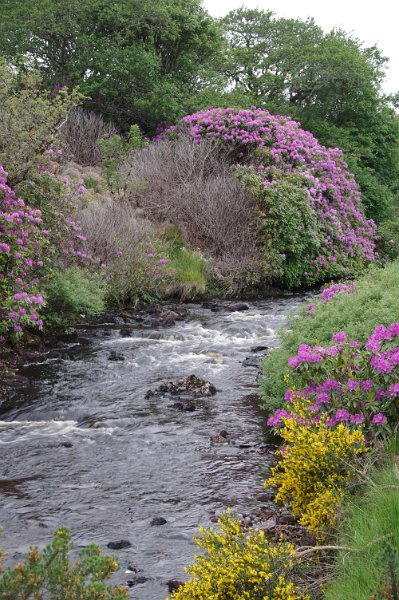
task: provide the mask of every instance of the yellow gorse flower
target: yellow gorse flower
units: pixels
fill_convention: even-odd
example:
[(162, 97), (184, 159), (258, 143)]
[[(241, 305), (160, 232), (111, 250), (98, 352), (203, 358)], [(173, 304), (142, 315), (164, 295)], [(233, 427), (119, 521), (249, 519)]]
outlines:
[(283, 449), (277, 452), (282, 458), (278, 465), (272, 469), (272, 476), (264, 485), (278, 487), (276, 500), (289, 505), (294, 515), (299, 518), (299, 523), (320, 534), (320, 530), (335, 524), (337, 510), (345, 495), (345, 488), (353, 473), (352, 467), (358, 455), (366, 451), (364, 435), (360, 429), (352, 430), (342, 422), (333, 428), (326, 425), (327, 415), (321, 417), (319, 422), (309, 421), (306, 410), (310, 402), (304, 398), (296, 399), (293, 404), (292, 412), (299, 418), (283, 418), (284, 427), (279, 432), (286, 444)]
[(198, 546), (206, 551), (197, 557), (193, 565), (186, 571), (191, 575), (190, 580), (173, 593), (169, 600), (310, 600), (309, 596), (303, 595), (286, 576), (292, 568), (295, 555), (295, 548), (291, 543), (281, 542), (271, 544), (263, 532), (251, 529), (247, 532), (242, 531), (238, 520), (231, 517), (229, 512), (219, 519), (220, 533), (212, 527), (208, 529), (201, 528), (199, 536), (195, 540)]

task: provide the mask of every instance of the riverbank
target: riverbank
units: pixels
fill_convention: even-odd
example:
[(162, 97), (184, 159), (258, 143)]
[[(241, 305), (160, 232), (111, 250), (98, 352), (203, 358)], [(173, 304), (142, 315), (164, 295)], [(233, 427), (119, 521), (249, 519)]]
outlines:
[[(184, 319), (166, 327), (141, 322), (100, 324), (78, 330), (78, 340), (66, 341), (43, 360), (33, 361), (20, 368), (19, 373), (28, 382), (14, 395), (15, 406), (2, 415), (2, 479), (10, 483), (2, 492), (5, 500), (0, 511), (0, 521), (4, 526), (2, 543), (14, 561), (32, 542), (41, 545), (49, 540), (52, 531), (61, 523), (68, 525), (79, 548), (92, 541), (106, 549), (109, 542), (128, 540), (132, 546), (115, 551), (122, 568), (116, 577), (121, 584), (140, 578), (131, 588), (132, 598), (165, 599), (168, 579), (184, 580), (183, 567), (189, 563), (195, 551), (192, 540), (199, 524), (210, 524), (229, 506), (252, 519), (263, 510), (263, 520), (267, 522), (273, 503), (262, 486), (263, 475), (274, 450), (265, 445), (262, 425), (265, 419), (255, 395), (259, 369), (247, 363), (246, 358), (259, 359), (265, 350), (250, 352), (258, 346), (273, 348), (279, 343), (277, 331), (285, 323), (288, 313), (298, 308), (303, 298), (292, 295), (249, 304), (249, 310), (231, 312), (223, 301), (217, 311), (197, 305), (183, 305), (190, 312)], [(161, 397), (144, 398), (149, 390), (193, 373), (215, 385), (217, 392), (214, 396), (194, 399), (191, 403), (192, 410), (184, 410), (184, 400)], [(166, 519), (164, 525), (150, 525), (155, 518)], [(123, 360), (109, 360), (113, 352)], [(126, 573), (130, 564), (138, 571)]]

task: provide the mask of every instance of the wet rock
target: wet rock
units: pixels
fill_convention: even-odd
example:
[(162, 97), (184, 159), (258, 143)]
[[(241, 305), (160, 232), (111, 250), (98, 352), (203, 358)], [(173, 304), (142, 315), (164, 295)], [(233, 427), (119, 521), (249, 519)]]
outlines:
[(163, 306), (155, 303), (154, 305), (147, 307), (145, 311), (135, 315), (135, 320), (137, 321), (141, 320), (143, 325), (154, 327), (167, 327), (172, 326), (176, 323), (174, 322), (183, 320), (188, 316), (189, 312), (186, 307), (177, 305)]
[(209, 520), (213, 523), (218, 523), (219, 517), (216, 515), (212, 515)]
[(242, 363), (243, 368), (244, 367), (250, 367), (259, 368), (262, 360), (262, 357), (254, 356), (247, 356)]
[(130, 337), (132, 334), (132, 329), (130, 328), (121, 328), (119, 331), (119, 335), (122, 337)]
[(189, 376), (174, 382), (169, 382), (162, 384), (155, 390), (148, 390), (145, 396), (146, 400), (158, 394), (163, 395), (167, 394), (174, 395), (181, 395), (187, 393), (195, 397), (207, 397), (216, 394), (216, 389), (214, 385), (194, 375)]
[(125, 356), (121, 353), (119, 353), (115, 351), (111, 351), (108, 357), (108, 360), (116, 362), (117, 361), (123, 361), (125, 360)]
[(259, 346), (255, 346), (251, 347), (250, 351), (254, 353), (263, 352), (269, 350), (269, 347), (264, 345), (257, 345)]
[(138, 576), (131, 579), (127, 580), (127, 583), (128, 587), (132, 587), (138, 584), (142, 584), (147, 582), (149, 579), (149, 577), (143, 576)]
[(193, 412), (196, 410), (196, 406), (192, 403), (188, 402), (184, 403), (182, 402), (177, 402), (169, 406), (171, 408), (182, 411), (189, 412)]
[(127, 571), (134, 573), (138, 573), (141, 569), (140, 569), (135, 565), (131, 563), (128, 563), (127, 567)]
[(283, 525), (293, 525), (297, 523), (296, 519), (290, 514), (283, 514), (281, 515), (280, 515), (278, 520), (279, 524)]
[(276, 517), (276, 509), (274, 508), (263, 508), (259, 511), (258, 516), (258, 518), (264, 521)]
[(171, 592), (175, 591), (179, 589), (179, 587), (184, 585), (184, 582), (174, 579), (169, 579), (166, 584), (168, 587), (169, 592)]
[(264, 455), (267, 454), (273, 455), (277, 449), (279, 447), (274, 444), (265, 444), (267, 445), (258, 446), (260, 447), (256, 448), (256, 453)]
[(127, 310), (122, 310), (121, 312), (120, 310), (119, 316), (123, 318), (124, 319), (132, 319), (134, 317), (133, 313)]
[(167, 523), (166, 519), (165, 519), (162, 517), (156, 517), (154, 518), (153, 518), (150, 524), (152, 526), (161, 526)]
[(253, 524), (253, 522), (250, 516), (248, 515), (247, 515), (243, 517), (242, 522), (243, 527), (247, 528), (252, 526)]
[(215, 434), (210, 436), (210, 439), (212, 443), (228, 443), (232, 440), (233, 436), (233, 435), (229, 433), (225, 430), (222, 430), (219, 434)]
[(122, 317), (116, 316), (113, 319), (113, 323), (116, 325), (123, 325), (125, 324), (125, 320)]
[(248, 304), (244, 302), (236, 302), (227, 306), (227, 310), (231, 311), (229, 312), (244, 311), (249, 310), (249, 308), (250, 308)]
[(114, 550), (118, 550), (126, 548), (131, 547), (132, 544), (127, 540), (122, 540), (124, 539), (116, 541), (112, 541), (107, 544), (107, 547)]
[(274, 492), (270, 492), (259, 494), (257, 497), (257, 499), (262, 502), (273, 502), (275, 498), (276, 494), (276, 492), (272, 491)]
[(67, 441), (63, 442), (62, 442), (58, 445), (61, 447), (68, 448), (72, 448), (73, 446), (73, 444), (71, 442)]
[(277, 524), (277, 519), (275, 515), (273, 515), (265, 521), (261, 522), (260, 526), (264, 531), (268, 532), (274, 530)]
[(207, 301), (205, 302), (201, 305), (202, 307), (210, 310), (213, 312), (218, 312), (223, 311), (224, 307), (220, 300), (210, 300), (212, 301)]

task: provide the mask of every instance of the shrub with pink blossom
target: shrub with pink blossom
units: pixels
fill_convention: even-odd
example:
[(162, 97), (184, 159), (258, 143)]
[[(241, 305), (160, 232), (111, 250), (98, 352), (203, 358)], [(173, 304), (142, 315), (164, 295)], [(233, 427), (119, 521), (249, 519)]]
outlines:
[(7, 174), (0, 164), (0, 318), (0, 340), (4, 339), (5, 334), (12, 332), (19, 333), (26, 325), (37, 325), (40, 329), (43, 323), (39, 313), (44, 303), (44, 295), (40, 280), (43, 270), (48, 243), (47, 232), (43, 227), (43, 223), (41, 211), (27, 206), (23, 200), (17, 196), (7, 183)]
[(321, 295), (323, 304), (326, 304), (334, 297), (339, 293), (343, 293), (350, 294), (356, 291), (356, 284), (352, 281), (346, 283), (335, 283), (329, 286), (324, 288)]
[(389, 429), (389, 422), (396, 422), (399, 412), (399, 323), (392, 323), (389, 327), (378, 325), (374, 330), (363, 347), (355, 340), (347, 340), (345, 332), (341, 331), (333, 335), (332, 340), (334, 344), (330, 346), (310, 346), (306, 344), (300, 345), (296, 356), (291, 357), (288, 362), (290, 367), (299, 375), (302, 386), (302, 390), (292, 389), (286, 391), (285, 398), (287, 409), (279, 409), (268, 420), (268, 425), (274, 427), (280, 426), (283, 418), (296, 418), (289, 408), (298, 395), (312, 400), (307, 410), (309, 419), (317, 422), (323, 414), (328, 414), (327, 426), (334, 426), (341, 422), (353, 426), (363, 425), (369, 434), (376, 435)]
[(340, 149), (323, 147), (312, 134), (301, 129), (298, 123), (287, 117), (273, 115), (262, 109), (245, 110), (212, 108), (184, 117), (176, 130), (168, 135), (178, 135), (179, 131), (189, 131), (193, 140), (200, 142), (205, 138), (211, 139), (220, 145), (221, 151), (229, 155), (232, 163), (237, 165), (237, 175), (243, 186), (251, 190), (258, 200), (259, 213), (265, 240), (265, 251), (273, 253), (276, 263), (275, 278), (290, 286), (312, 283), (357, 272), (368, 263), (375, 260), (374, 240), (375, 223), (365, 218), (360, 193), (353, 176), (348, 170)]

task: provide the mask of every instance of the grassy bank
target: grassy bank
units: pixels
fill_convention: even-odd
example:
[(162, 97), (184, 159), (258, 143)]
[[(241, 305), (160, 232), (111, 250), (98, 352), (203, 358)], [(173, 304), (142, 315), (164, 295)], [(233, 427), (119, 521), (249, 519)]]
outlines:
[(325, 591), (324, 600), (362, 600), (399, 598), (399, 480), (397, 456), (390, 454), (381, 468), (371, 470), (370, 481), (362, 495), (351, 500), (346, 507), (346, 514), (339, 532), (338, 544), (352, 549), (351, 551), (343, 550), (337, 556), (334, 567), (333, 582)]
[[(374, 266), (355, 282), (355, 291), (349, 294), (339, 293), (326, 303), (319, 297), (311, 302), (315, 304), (310, 313), (305, 306), (299, 314), (292, 317), (290, 323), (290, 330), (282, 332), (282, 345), (267, 357), (263, 366), (263, 378), (261, 384), (261, 394), (266, 409), (270, 412), (283, 405), (283, 397), (287, 387), (284, 378), (288, 370), (288, 359), (296, 354), (299, 344), (317, 345), (329, 343), (334, 333), (344, 330), (348, 338), (356, 340), (361, 343), (365, 343), (372, 330), (379, 324), (387, 325), (393, 321), (398, 320), (399, 312), (399, 261), (395, 261), (382, 268)], [(291, 383), (296, 384), (295, 373), (290, 373)]]

